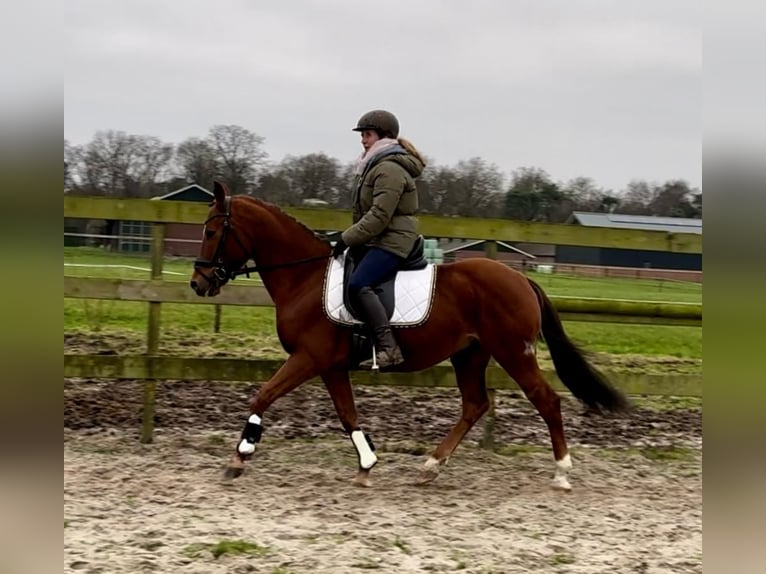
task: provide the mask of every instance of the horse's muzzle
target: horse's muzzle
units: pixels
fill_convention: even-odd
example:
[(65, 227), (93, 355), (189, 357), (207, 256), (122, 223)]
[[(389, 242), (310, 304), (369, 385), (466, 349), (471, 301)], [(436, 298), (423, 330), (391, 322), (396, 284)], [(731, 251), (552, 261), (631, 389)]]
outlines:
[(212, 297), (218, 294), (220, 291), (221, 286), (219, 282), (214, 279), (212, 281), (205, 277), (204, 275), (195, 273), (189, 283), (190, 286), (198, 296), (205, 297), (205, 296)]

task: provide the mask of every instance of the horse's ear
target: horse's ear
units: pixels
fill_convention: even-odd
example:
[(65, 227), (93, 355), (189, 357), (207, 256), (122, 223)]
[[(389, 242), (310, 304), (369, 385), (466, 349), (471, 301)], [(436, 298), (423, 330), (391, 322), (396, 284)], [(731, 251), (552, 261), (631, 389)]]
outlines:
[(217, 206), (220, 210), (223, 210), (225, 197), (228, 195), (228, 189), (225, 183), (217, 181), (214, 181), (214, 195)]

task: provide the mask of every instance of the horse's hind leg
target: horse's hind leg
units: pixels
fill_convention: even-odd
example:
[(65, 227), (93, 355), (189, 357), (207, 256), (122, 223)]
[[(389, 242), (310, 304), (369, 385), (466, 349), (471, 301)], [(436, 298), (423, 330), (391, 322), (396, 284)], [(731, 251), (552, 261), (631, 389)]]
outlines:
[(457, 384), (461, 393), (462, 403), (462, 413), (460, 419), (434, 451), (423, 467), (418, 482), (424, 484), (431, 482), (438, 476), (440, 466), (445, 463), (471, 428), (489, 408), (489, 399), (487, 394), (485, 376), (490, 354), (476, 342), (469, 347), (453, 355), (451, 359), (456, 375)]
[(556, 465), (554, 478), (551, 486), (556, 489), (568, 491), (572, 489), (567, 477), (572, 466), (564, 433), (560, 405), (560, 398), (545, 379), (537, 363), (533, 344), (519, 341), (517, 350), (507, 348), (499, 349), (493, 355), (496, 360), (517, 383), (530, 401), (534, 405), (549, 429)]
[(358, 424), (358, 418), (352, 389), (349, 378), (348, 370), (331, 370), (320, 375), (332, 399), (339, 418), (344, 429), (351, 439), (357, 453), (359, 465), (358, 472), (352, 482), (360, 486), (370, 486), (369, 475), (371, 469), (377, 462), (377, 456), (373, 453), (374, 448), (367, 434), (362, 431)]

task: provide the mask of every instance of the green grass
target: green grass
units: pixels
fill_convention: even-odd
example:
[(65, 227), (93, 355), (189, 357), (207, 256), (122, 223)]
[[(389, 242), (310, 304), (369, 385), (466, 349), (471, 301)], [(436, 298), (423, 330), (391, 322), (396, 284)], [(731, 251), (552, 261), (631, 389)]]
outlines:
[(564, 327), (571, 339), (589, 351), (616, 354), (659, 355), (682, 358), (702, 359), (702, 329), (697, 327), (667, 326), (620, 324), (609, 324), (566, 321)]
[(237, 555), (250, 555), (260, 557), (270, 554), (270, 548), (242, 540), (232, 540), (226, 539), (215, 543), (199, 543), (190, 545), (183, 549), (183, 554), (190, 558), (199, 558), (209, 552), (216, 559), (226, 554)]
[[(246, 307), (222, 306), (220, 334), (213, 333), (215, 309), (213, 305), (179, 304), (162, 304), (161, 353), (182, 355), (247, 357), (252, 358), (280, 358), (285, 356), (276, 334), (275, 309), (270, 307)], [(570, 337), (588, 351), (595, 353), (596, 364), (611, 364), (610, 356), (619, 356), (622, 362), (637, 360), (635, 369), (643, 369), (640, 357), (662, 357), (698, 361), (696, 365), (685, 366), (682, 370), (700, 371), (702, 355), (702, 328), (690, 327), (595, 323), (567, 321), (564, 326)], [(607, 278), (587, 278), (529, 273), (550, 295), (687, 302), (702, 302), (702, 286), (697, 284), (668, 281)], [(82, 333), (123, 334), (123, 339), (115, 353), (144, 352), (148, 303), (138, 302), (64, 299), (64, 333)], [(64, 262), (75, 263), (125, 265), (149, 268), (149, 255), (114, 254), (98, 248), (71, 248), (64, 248)], [(65, 275), (147, 279), (150, 272), (110, 267), (65, 267)], [(191, 259), (169, 258), (165, 262), (165, 269), (182, 275), (166, 275), (163, 279), (171, 281), (187, 281), (191, 272)], [(659, 365), (661, 371), (667, 367)]]
[(576, 561), (573, 555), (565, 553), (559, 553), (552, 555), (549, 559), (550, 564), (555, 565), (572, 564)]
[[(149, 306), (147, 302), (74, 299), (64, 299), (64, 330), (84, 330), (115, 329), (145, 332)], [(182, 332), (189, 331), (197, 333), (197, 337), (203, 336), (205, 340), (212, 338), (214, 321), (214, 305), (208, 305), (173, 303), (163, 303), (161, 310), (161, 323), (165, 330)], [(275, 308), (269, 307), (223, 306), (221, 314), (221, 331), (247, 333), (251, 335), (273, 336), (276, 342), (276, 323)]]
[[(64, 247), (64, 274), (69, 276), (132, 279), (149, 279), (151, 264), (149, 253), (116, 253), (93, 247)], [(191, 276), (193, 268), (193, 258), (173, 257), (166, 257), (163, 262), (164, 280), (184, 282), (188, 281)], [(245, 277), (238, 278), (237, 282), (261, 283), (260, 279), (256, 276), (249, 279)], [(96, 267), (79, 267), (79, 265), (93, 265)]]
[(595, 278), (530, 272), (526, 274), (539, 284), (551, 296), (565, 296), (582, 298), (591, 297), (609, 299), (623, 299), (645, 301), (660, 301), (702, 303), (702, 285), (695, 283), (656, 279), (604, 278)]
[(662, 463), (676, 463), (692, 461), (696, 460), (700, 455), (700, 450), (681, 446), (646, 446), (644, 447), (616, 448), (603, 448), (598, 451), (599, 455), (610, 459), (625, 460), (626, 457), (642, 457), (646, 459)]
[(410, 555), (412, 552), (408, 544), (399, 537), (397, 536), (393, 542), (393, 545), (401, 550), (405, 554)]

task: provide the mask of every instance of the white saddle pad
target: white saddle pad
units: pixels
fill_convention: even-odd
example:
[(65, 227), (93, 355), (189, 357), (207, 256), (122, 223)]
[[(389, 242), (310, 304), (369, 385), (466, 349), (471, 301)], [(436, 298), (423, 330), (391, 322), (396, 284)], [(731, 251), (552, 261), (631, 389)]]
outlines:
[[(395, 326), (415, 326), (425, 321), (429, 316), (436, 280), (436, 268), (432, 263), (422, 269), (411, 271), (398, 271), (395, 281), (395, 306), (390, 323)], [(330, 260), (325, 276), (323, 305), (326, 316), (335, 323), (348, 326), (362, 324), (354, 318), (345, 306), (343, 300), (343, 281), (345, 256)]]

